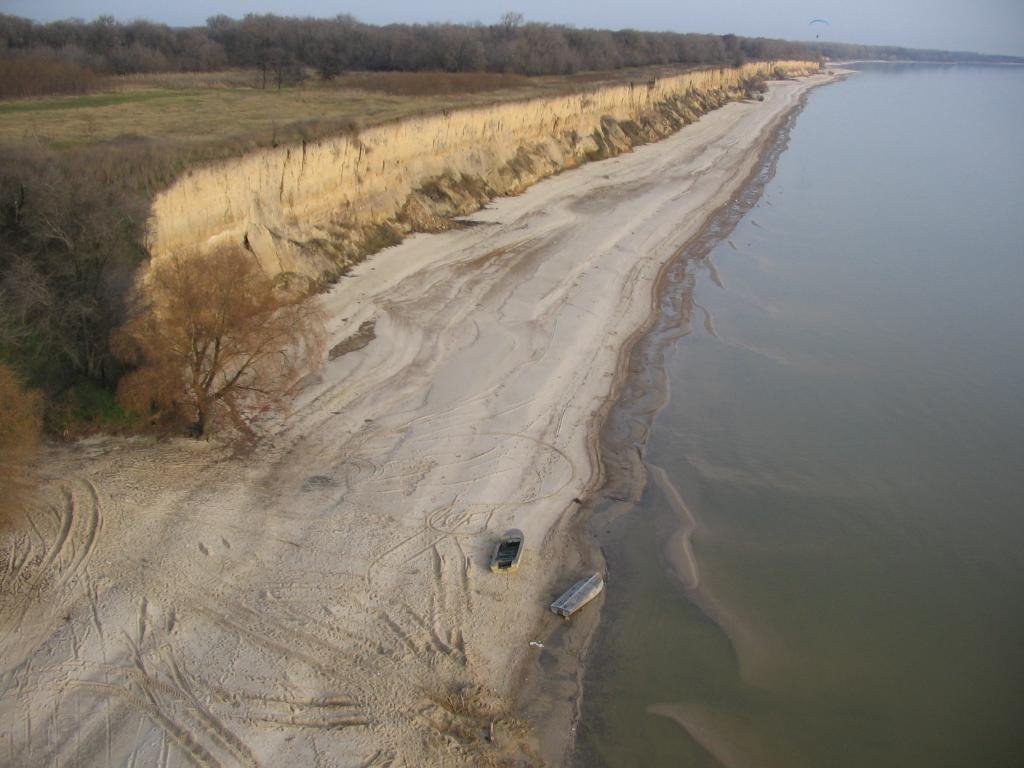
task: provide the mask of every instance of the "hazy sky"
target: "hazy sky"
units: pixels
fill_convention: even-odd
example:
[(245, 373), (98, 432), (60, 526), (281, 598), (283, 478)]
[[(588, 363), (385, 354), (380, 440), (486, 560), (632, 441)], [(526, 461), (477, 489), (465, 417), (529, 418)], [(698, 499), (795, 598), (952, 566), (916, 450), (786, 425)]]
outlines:
[(802, 39), (814, 38), (806, 23), (813, 17), (827, 18), (832, 25), (821, 38), (849, 42), (963, 50), (1024, 55), (1024, 0), (637, 0), (606, 2), (595, 0), (439, 0), (429, 3), (407, 0), (175, 0), (0, 0), (1, 12), (43, 20), (76, 17), (88, 19), (107, 13), (123, 20), (142, 17), (175, 25), (202, 24), (208, 16), (221, 13), (237, 17), (250, 12), (272, 12), (284, 15), (332, 16), (344, 12), (370, 23), (450, 21), (494, 23), (507, 9), (522, 12), (528, 20), (572, 24), (579, 27), (624, 28), (705, 32)]

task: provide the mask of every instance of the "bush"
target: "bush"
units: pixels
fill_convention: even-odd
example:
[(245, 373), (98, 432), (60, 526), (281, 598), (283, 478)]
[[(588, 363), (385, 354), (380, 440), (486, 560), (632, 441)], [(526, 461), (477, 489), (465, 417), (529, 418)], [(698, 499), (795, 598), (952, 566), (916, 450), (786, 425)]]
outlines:
[(101, 81), (90, 68), (74, 62), (61, 60), (55, 56), (42, 53), (35, 53), (28, 55), (0, 57), (0, 98), (11, 98), (57, 94), (77, 94), (89, 92), (98, 88)]
[(139, 230), (146, 217), (147, 197), (110, 178), (109, 155), (96, 151), (62, 155), (25, 149), (0, 151), (0, 351), (7, 360), (14, 360), (33, 385), (44, 388), (51, 396), (82, 378), (110, 386), (116, 381), (121, 369), (109, 353), (107, 340), (112, 329), (123, 323), (124, 298), (143, 253), (139, 244)]
[(39, 445), (41, 424), (42, 402), (40, 394), (26, 389), (8, 366), (0, 364), (0, 488), (4, 489), (0, 495), (0, 523), (5, 522), (23, 503), (32, 485), (31, 478), (32, 461)]
[(117, 402), (114, 392), (86, 379), (74, 384), (53, 399), (46, 407), (43, 424), (47, 432), (65, 439), (70, 439), (96, 432), (116, 432), (138, 426), (139, 418), (127, 411)]
[(264, 409), (280, 407), (294, 384), (322, 361), (325, 343), (323, 315), (314, 301), (284, 290), (265, 274), (252, 255), (235, 246), (206, 254), (177, 254), (152, 266), (137, 301), (135, 314), (112, 338), (114, 352), (137, 369), (123, 377), (118, 387), (118, 402), (156, 422), (187, 424), (197, 436), (207, 433), (219, 417), (227, 420), (243, 434), (251, 434), (250, 419)]

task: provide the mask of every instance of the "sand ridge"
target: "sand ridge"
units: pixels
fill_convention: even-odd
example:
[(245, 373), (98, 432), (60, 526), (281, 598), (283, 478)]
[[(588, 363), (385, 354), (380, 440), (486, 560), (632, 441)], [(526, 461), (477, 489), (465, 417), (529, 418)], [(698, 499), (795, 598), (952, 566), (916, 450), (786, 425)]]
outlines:
[[(328, 362), (299, 395), (287, 419), (266, 421), (264, 444), (242, 457), (215, 443), (104, 439), (47, 448), (40, 501), (2, 542), (0, 629), (0, 757), (10, 765), (485, 765), (502, 755), (533, 759), (527, 729), (509, 710), (517, 681), (512, 671), (528, 653), (551, 596), (559, 587), (549, 563), (560, 558), (559, 523), (599, 479), (594, 444), (594, 416), (613, 394), (622, 345), (650, 316), (654, 286), (663, 265), (744, 182), (773, 126), (825, 75), (771, 84), (764, 102), (730, 103), (664, 141), (554, 177), (473, 215), (476, 226), (436, 235), (418, 235), (362, 263), (323, 298), (333, 347), (373, 320), (373, 340)], [(489, 549), (507, 527), (522, 528), (528, 541), (523, 567), (512, 577), (487, 572)], [(489, 722), (496, 722), (497, 749), (482, 737)]]

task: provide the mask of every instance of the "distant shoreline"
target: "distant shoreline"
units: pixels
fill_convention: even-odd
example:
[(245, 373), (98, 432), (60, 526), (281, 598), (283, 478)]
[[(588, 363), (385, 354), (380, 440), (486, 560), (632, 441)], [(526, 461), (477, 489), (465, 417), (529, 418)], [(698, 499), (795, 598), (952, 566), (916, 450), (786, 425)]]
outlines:
[(976, 60), (959, 60), (955, 61), (943, 60), (875, 59), (856, 59), (852, 60), (828, 61), (823, 67), (842, 67), (857, 64), (864, 64), (941, 65), (998, 66), (1024, 66), (1024, 61), (991, 61), (982, 59)]

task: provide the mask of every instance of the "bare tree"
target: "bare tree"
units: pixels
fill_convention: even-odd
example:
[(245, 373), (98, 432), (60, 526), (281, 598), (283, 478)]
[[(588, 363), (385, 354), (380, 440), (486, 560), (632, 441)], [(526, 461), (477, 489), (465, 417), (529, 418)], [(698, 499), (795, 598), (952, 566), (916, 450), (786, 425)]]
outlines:
[(115, 353), (138, 368), (121, 379), (117, 398), (126, 407), (165, 420), (175, 418), (186, 420), (197, 435), (206, 434), (218, 417), (224, 417), (243, 433), (251, 435), (250, 420), (256, 412), (283, 405), (298, 378), (319, 366), (323, 356), (325, 337), (322, 314), (313, 300), (282, 288), (266, 275), (251, 255), (240, 248), (226, 248), (206, 255), (178, 254), (154, 265), (142, 290), (146, 301), (113, 339)]
[(518, 28), (523, 25), (525, 18), (521, 12), (509, 11), (502, 15), (500, 22), (505, 31), (506, 35), (513, 36)]
[(81, 377), (110, 387), (121, 371), (109, 353), (107, 342), (111, 331), (124, 322), (124, 298), (139, 260), (136, 229), (145, 218), (148, 202), (141, 190), (129, 191), (110, 161), (112, 157), (130, 157), (130, 153), (99, 149), (63, 155), (21, 146), (0, 149), (0, 325), (17, 338), (1, 351), (19, 364), (19, 369), (34, 384), (53, 394)]
[[(249, 14), (237, 20), (222, 16), (210, 17), (205, 28), (176, 28), (139, 20), (121, 24), (106, 16), (91, 22), (68, 20), (42, 24), (0, 14), (0, 63), (10, 59), (7, 78), (0, 77), (0, 91), (14, 96), (27, 89), (32, 93), (87, 90), (102, 84), (98, 76), (111, 73), (200, 70), (225, 66), (257, 67), (264, 89), (275, 78), (279, 88), (298, 77), (305, 67), (315, 67), (326, 80), (345, 70), (454, 71), (516, 72), (522, 74), (549, 74), (665, 63), (733, 63), (747, 59), (761, 60), (816, 57), (820, 45), (813, 49), (804, 43), (712, 35), (583, 29), (527, 23), (522, 13), (510, 11), (492, 25), (410, 24), (371, 25), (344, 15), (331, 19), (296, 18), (266, 14)], [(896, 56), (900, 49), (878, 48), (873, 58)], [(904, 49), (902, 58), (921, 57)], [(942, 52), (916, 52), (932, 58)], [(542, 56), (533, 56), (538, 45)], [(966, 54), (940, 54), (955, 57)]]

